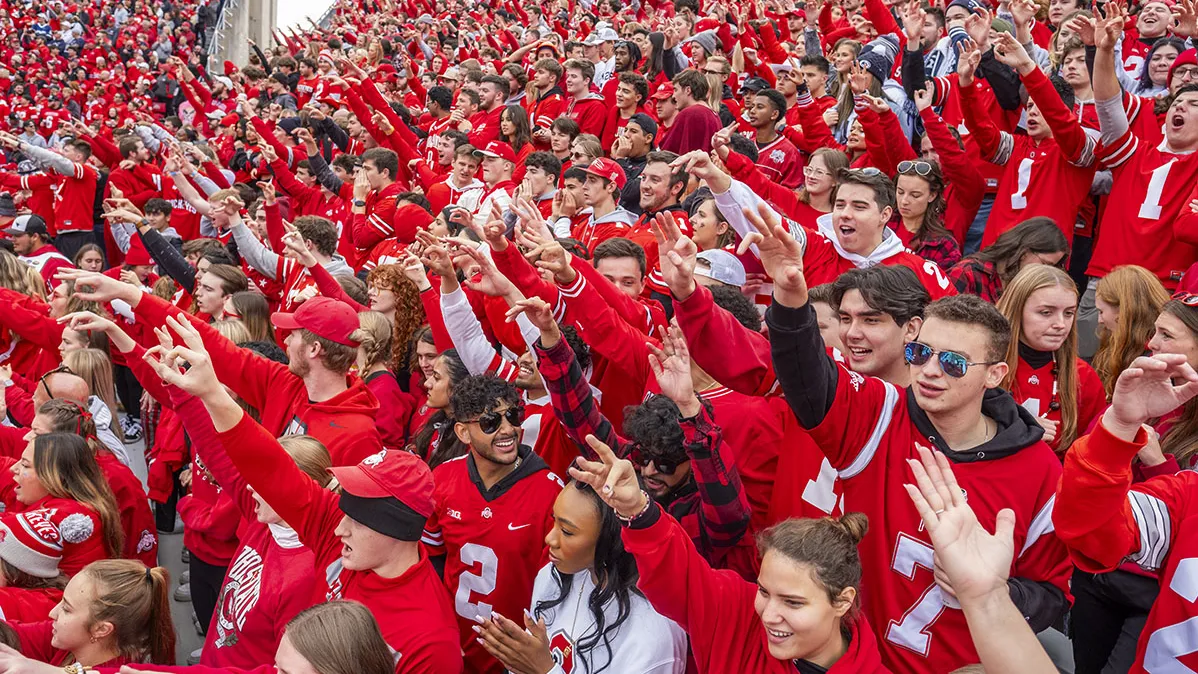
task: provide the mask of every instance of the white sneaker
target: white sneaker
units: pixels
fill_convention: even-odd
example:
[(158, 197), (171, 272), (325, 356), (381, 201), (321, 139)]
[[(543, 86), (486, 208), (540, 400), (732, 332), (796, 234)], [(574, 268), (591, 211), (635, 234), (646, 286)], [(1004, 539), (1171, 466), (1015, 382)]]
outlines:
[(140, 439), (142, 435), (142, 428), (139, 420), (128, 417), (123, 417), (120, 421), (120, 425), (122, 429), (126, 443), (134, 442)]

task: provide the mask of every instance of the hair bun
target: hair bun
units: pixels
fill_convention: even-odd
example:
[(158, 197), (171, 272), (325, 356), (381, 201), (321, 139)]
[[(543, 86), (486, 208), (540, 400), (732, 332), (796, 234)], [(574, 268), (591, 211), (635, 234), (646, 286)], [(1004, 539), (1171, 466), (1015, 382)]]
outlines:
[(834, 520), (838, 526), (846, 532), (853, 540), (855, 544), (859, 544), (869, 530), (869, 521), (868, 516), (860, 512), (850, 512), (842, 515), (841, 517)]

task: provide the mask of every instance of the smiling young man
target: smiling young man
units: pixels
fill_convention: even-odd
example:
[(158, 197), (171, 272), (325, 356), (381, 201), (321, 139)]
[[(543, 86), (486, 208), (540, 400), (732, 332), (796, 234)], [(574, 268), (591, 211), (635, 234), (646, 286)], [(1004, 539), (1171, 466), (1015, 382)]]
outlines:
[[(589, 251), (593, 251), (602, 242), (614, 237), (625, 236), (637, 219), (635, 215), (618, 205), (619, 196), (626, 183), (626, 177), (621, 167), (613, 160), (601, 156), (583, 169), (586, 175), (581, 192), (584, 205), (590, 208), (590, 214), (584, 223), (572, 227), (570, 237), (576, 239)], [(550, 226), (556, 230), (565, 223), (550, 222)], [(561, 215), (559, 221), (567, 216)]]
[(453, 387), (454, 433), (470, 449), (466, 455), (442, 464), (434, 470), (433, 514), (428, 521), (422, 539), (431, 560), (442, 569), (445, 583), (454, 600), (464, 657), (470, 672), (501, 674), (505, 668), (478, 643), (473, 627), (493, 612), (516, 617), (529, 608), (535, 578), (540, 568), (544, 537), (552, 527), (552, 508), (563, 483), (530, 447), (522, 443), (524, 409), (519, 391), (510, 383), (490, 374), (469, 377)]
[(533, 67), (530, 96), (525, 98), (524, 103), (527, 110), (534, 144), (538, 150), (550, 150), (550, 131), (555, 120), (563, 114), (567, 105), (564, 93), (558, 85), (563, 73), (562, 65), (554, 58), (546, 58), (537, 61)]
[[(792, 234), (798, 238), (803, 251), (804, 272), (812, 286), (830, 282), (848, 270), (878, 265), (900, 265), (912, 269), (933, 300), (957, 293), (936, 265), (907, 250), (894, 232), (887, 225), (896, 207), (895, 189), (891, 180), (874, 167), (862, 169), (842, 169), (836, 174), (837, 184), (832, 193), (833, 213), (819, 217), (819, 231), (809, 230), (792, 221), (788, 221)], [(743, 238), (755, 236), (744, 211), (755, 212), (759, 206), (765, 207), (776, 219), (781, 217), (744, 183), (735, 180), (712, 164), (708, 153), (695, 152), (681, 158), (689, 173), (707, 182), (715, 197), (716, 204), (732, 228)]]
[(684, 235), (689, 236), (692, 232), (687, 213), (680, 203), (680, 199), (689, 178), (685, 171), (673, 168), (672, 163), (678, 158), (673, 152), (649, 152), (645, 166), (639, 175), (641, 216), (625, 236), (644, 249), (648, 274), (648, 286), (654, 291), (662, 294), (668, 298), (669, 290), (661, 276), (658, 258), (658, 245), (651, 226), (652, 219), (661, 213), (669, 212)]
[(595, 67), (591, 62), (578, 59), (569, 59), (564, 64), (564, 82), (568, 104), (565, 114), (579, 125), (581, 133), (594, 135), (599, 138), (603, 137), (607, 119), (607, 107), (601, 94), (592, 90), (592, 82), (595, 76)]
[(765, 89), (756, 93), (750, 100), (746, 110), (749, 122), (755, 131), (755, 140), (758, 150), (757, 166), (769, 180), (791, 189), (797, 188), (803, 180), (804, 159), (792, 142), (778, 134), (777, 125), (786, 119), (787, 105), (785, 96), (776, 89)]
[(751, 215), (763, 265), (774, 281), (773, 301), (766, 314), (773, 363), (787, 402), (798, 421), (822, 449), (844, 485), (844, 508), (869, 515), (872, 530), (862, 544), (862, 557), (890, 563), (865, 565), (863, 582), (876, 590), (863, 609), (878, 634), (883, 660), (896, 673), (949, 671), (979, 660), (950, 585), (934, 576), (933, 548), (919, 515), (901, 488), (910, 478), (909, 461), (917, 458), (917, 445), (931, 445), (952, 462), (959, 482), (984, 527), (991, 528), (1001, 508), (1015, 510), (1014, 547), (1020, 551), (1009, 568), (1010, 595), (1035, 631), (1046, 629), (1068, 609), (1067, 586), (1072, 567), (1050, 524), (1061, 463), (1042, 439), (1043, 431), (1032, 416), (999, 387), (1008, 369), (1003, 359), (1010, 336), (1010, 327), (995, 307), (972, 295), (945, 298), (927, 305), (917, 339), (907, 343), (906, 354), (912, 384), (904, 391), (887, 381), (850, 371), (826, 355), (815, 312), (808, 301), (801, 246), (780, 225), (774, 215), (763, 208)]
[(2, 232), (12, 241), (15, 252), (21, 260), (40, 273), (49, 292), (59, 283), (54, 277), (60, 268), (74, 268), (73, 263), (55, 248), (48, 233), (45, 220), (40, 215), (24, 214), (16, 217)]
[(908, 386), (911, 382), (911, 374), (904, 355), (905, 345), (917, 337), (923, 322), (923, 314), (930, 298), (911, 270), (901, 266), (882, 265), (863, 269), (854, 269), (842, 274), (831, 286), (832, 305), (837, 314), (839, 339), (843, 347), (843, 354), (850, 369), (863, 375), (877, 377), (896, 386)]

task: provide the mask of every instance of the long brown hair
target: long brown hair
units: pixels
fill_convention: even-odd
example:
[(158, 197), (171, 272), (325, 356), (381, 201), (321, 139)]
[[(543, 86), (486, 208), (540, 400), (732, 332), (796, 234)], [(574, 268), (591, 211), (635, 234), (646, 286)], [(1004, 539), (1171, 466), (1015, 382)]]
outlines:
[[(1007, 319), (1011, 327), (1011, 336), (1005, 358), (1009, 368), (1001, 387), (1017, 395), (1018, 384), (1017, 371), (1019, 361), (1019, 346), (1022, 333), (1022, 319), (1025, 305), (1035, 291), (1050, 287), (1059, 287), (1078, 295), (1076, 284), (1066, 272), (1058, 268), (1042, 264), (1032, 264), (1022, 269), (1006, 287), (997, 305), (998, 309)], [(1063, 455), (1077, 436), (1079, 379), (1077, 363), (1077, 324), (1075, 316), (1068, 335), (1062, 344), (1052, 355), (1055, 363), (1061, 420), (1056, 437), (1057, 452)]]
[(423, 305), (418, 288), (405, 276), (398, 264), (378, 265), (368, 273), (366, 280), (367, 285), (375, 285), (391, 290), (395, 297), (394, 330), (392, 340), (392, 357), (390, 363), (393, 372), (399, 373), (405, 370), (409, 360), (410, 352), (414, 353), (413, 335), (426, 321)]
[[(819, 148), (812, 153), (807, 163), (811, 164), (814, 159), (820, 158), (825, 165), (825, 169), (833, 179), (833, 187), (835, 187), (835, 178), (841, 169), (847, 169), (850, 165), (848, 155), (843, 151), (832, 148)], [(810, 204), (810, 196), (804, 182), (797, 192), (798, 199), (804, 203)]]
[[(112, 371), (112, 364), (107, 352), (93, 348), (85, 348), (68, 352), (63, 355), (63, 363), (75, 374), (87, 383), (90, 395), (95, 396), (104, 402), (115, 421), (117, 417), (117, 402)], [(122, 437), (118, 424), (113, 424), (112, 431)]]
[[(1180, 414), (1161, 440), (1161, 452), (1173, 455), (1182, 467), (1187, 467), (1198, 452), (1198, 397), (1187, 402), (1181, 409)], [(1168, 313), (1182, 322), (1194, 338), (1198, 340), (1198, 309), (1188, 306), (1177, 300), (1169, 300), (1162, 308), (1162, 313)]]
[(336, 600), (309, 607), (297, 614), (286, 626), (284, 635), (299, 654), (320, 674), (392, 674), (396, 668), (392, 652), (382, 635), (380, 627), (369, 609), (356, 601)]
[(250, 337), (250, 341), (272, 341), (272, 331), (270, 325), (270, 310), (266, 298), (260, 293), (252, 291), (243, 291), (232, 294), (231, 303), (239, 319), (245, 325)]
[(169, 578), (167, 570), (161, 567), (148, 568), (138, 560), (113, 559), (93, 562), (82, 569), (81, 574), (88, 574), (95, 584), (96, 594), (90, 608), (93, 625), (104, 620), (113, 624), (113, 637), (121, 655), (136, 662), (147, 662), (171, 666), (175, 661), (175, 635), (168, 596)]
[(115, 498), (95, 459), (94, 452), (84, 439), (77, 434), (56, 432), (35, 437), (33, 464), (38, 480), (51, 496), (77, 501), (93, 510), (100, 518), (105, 548), (110, 558), (119, 558), (123, 551), (124, 533)]
[[(826, 592), (830, 603), (834, 605), (842, 601), (841, 594), (848, 587), (860, 590), (862, 569), (857, 546), (868, 531), (868, 516), (852, 511), (838, 518), (827, 517), (818, 519), (796, 518), (785, 520), (757, 535), (757, 547), (762, 556), (771, 551), (775, 551), (793, 562), (810, 567), (813, 579)], [(853, 618), (861, 606), (859, 591), (844, 618)]]
[(1169, 295), (1155, 274), (1142, 267), (1134, 265), (1122, 265), (1115, 268), (1098, 282), (1096, 292), (1097, 298), (1118, 310), (1117, 324), (1114, 333), (1099, 324), (1098, 331), (1100, 343), (1093, 359), (1093, 367), (1103, 382), (1108, 398), (1120, 373), (1144, 352), (1155, 331), (1154, 323), (1165, 303), (1169, 301)]
[[(936, 193), (936, 197), (928, 203), (918, 231), (912, 239), (911, 246), (913, 250), (919, 245), (933, 237), (939, 238), (951, 236), (943, 223), (943, 217), (946, 207), (946, 201), (944, 195), (946, 185), (939, 164), (934, 161), (926, 162), (931, 168), (927, 175), (921, 175), (913, 167), (905, 173), (899, 172), (895, 177), (895, 185), (897, 190), (898, 180), (902, 177), (911, 177), (926, 182), (928, 191)], [(903, 217), (897, 213), (897, 207), (894, 211), (901, 227)]]

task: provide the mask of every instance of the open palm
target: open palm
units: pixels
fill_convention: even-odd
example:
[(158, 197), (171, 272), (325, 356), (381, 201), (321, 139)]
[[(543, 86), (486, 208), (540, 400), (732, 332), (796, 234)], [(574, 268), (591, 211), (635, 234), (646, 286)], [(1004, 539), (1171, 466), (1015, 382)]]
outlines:
[(1183, 405), (1198, 394), (1198, 373), (1188, 364), (1184, 355), (1176, 354), (1159, 354), (1138, 358), (1120, 374), (1113, 393), (1111, 411), (1121, 423), (1139, 425), (1150, 419), (1162, 416)]

